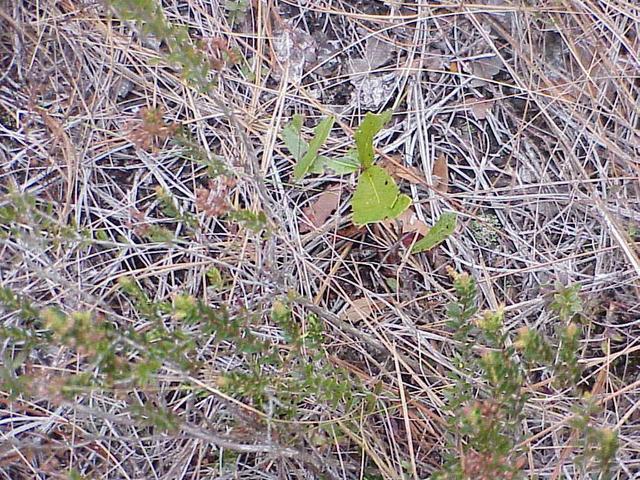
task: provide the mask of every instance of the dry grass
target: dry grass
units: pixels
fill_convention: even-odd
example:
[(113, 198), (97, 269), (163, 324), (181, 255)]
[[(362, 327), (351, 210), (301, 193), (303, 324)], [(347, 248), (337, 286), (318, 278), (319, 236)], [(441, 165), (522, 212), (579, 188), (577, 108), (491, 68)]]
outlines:
[[(443, 396), (453, 343), (444, 322), (444, 306), (451, 296), (446, 266), (470, 272), (479, 282), (484, 309), (505, 304), (510, 331), (523, 326), (553, 331), (544, 306), (555, 283), (581, 283), (590, 327), (583, 341), (583, 389), (593, 391), (604, 409), (595, 421), (618, 431), (620, 442), (614, 478), (636, 478), (640, 473), (640, 262), (638, 246), (640, 219), (640, 8), (632, 2), (608, 0), (514, 2), (495, 0), (481, 4), (356, 1), (254, 2), (244, 19), (231, 24), (221, 2), (207, 0), (163, 1), (165, 16), (207, 44), (218, 85), (205, 95), (188, 86), (163, 58), (163, 46), (138, 34), (136, 27), (111, 19), (102, 4), (69, 0), (13, 1), (0, 6), (0, 188), (26, 192), (53, 205), (51, 214), (59, 224), (102, 234), (98, 242), (67, 241), (55, 245), (40, 236), (1, 239), (0, 282), (41, 305), (56, 304), (106, 315), (122, 328), (146, 328), (116, 287), (120, 277), (133, 276), (149, 297), (160, 302), (183, 290), (213, 302), (218, 294), (206, 289), (206, 273), (213, 265), (230, 278), (223, 301), (259, 313), (270, 306), (274, 297), (293, 290), (303, 295), (293, 312), (304, 328), (307, 311), (315, 311), (325, 323), (328, 358), (369, 385), (383, 384), (376, 415), (333, 417), (323, 405), (309, 405), (308, 421), (345, 427), (347, 438), (333, 438), (321, 449), (305, 438), (289, 446), (256, 420), (266, 415), (221, 394), (213, 380), (166, 367), (151, 391), (127, 391), (130, 402), (151, 400), (177, 414), (185, 423), (178, 433), (162, 435), (131, 421), (118, 394), (99, 392), (78, 395), (75, 405), (35, 397), (11, 401), (0, 392), (0, 478), (65, 478), (73, 467), (90, 478), (138, 479), (217, 478), (322, 478), (363, 478), (361, 459), (376, 465), (383, 478), (427, 478), (441, 463), (447, 413)], [(430, 224), (443, 210), (459, 213), (457, 233), (434, 253), (411, 256), (392, 230), (376, 225), (356, 234), (350, 231), (348, 200), (353, 190), (353, 178), (318, 176), (291, 184), (292, 161), (277, 134), (294, 113), (304, 113), (315, 124), (322, 115), (335, 114), (338, 126), (329, 138), (329, 150), (345, 153), (364, 110), (393, 107), (393, 122), (378, 139), (380, 154), (418, 171), (424, 181), (400, 184), (412, 196), (418, 217)], [(561, 390), (542, 388), (533, 391), (528, 406), (525, 477), (578, 478), (567, 424), (573, 399)], [(188, 130), (203, 151), (223, 160), (235, 181), (220, 190), (231, 208), (264, 209), (273, 235), (262, 239), (196, 207), (198, 189), (209, 187), (205, 168), (188, 159), (183, 147), (170, 140), (174, 123)], [(185, 225), (166, 218), (157, 202), (156, 187), (170, 192), (180, 210), (198, 216), (198, 233), (168, 245), (140, 238), (153, 225), (183, 235)], [(322, 229), (300, 234), (301, 213), (321, 191), (334, 184), (341, 185), (341, 207)], [(48, 382), (79, 369), (83, 358), (61, 346), (29, 360), (30, 368)], [(296, 72), (299, 51), (291, 51), (283, 65), (276, 50), (288, 28), (297, 47), (305, 43), (314, 53)], [(368, 48), (383, 58), (371, 73), (352, 74), (350, 67)], [(151, 132), (140, 131), (142, 109), (159, 109), (168, 127)], [(215, 376), (233, 365), (205, 345), (198, 354)], [(448, 185), (443, 189), (433, 174), (437, 158), (446, 158)], [(229, 428), (225, 420), (236, 415), (256, 428), (248, 433)], [(222, 449), (239, 452), (226, 473), (220, 471)], [(378, 104), (357, 90), (378, 85), (384, 102)], [(238, 53), (237, 65), (221, 62), (227, 47)], [(206, 397), (180, 391), (184, 384), (206, 389)], [(281, 334), (266, 323), (255, 328), (267, 337)], [(398, 290), (389, 289), (387, 278), (396, 278)], [(5, 326), (20, 320), (3, 314)]]

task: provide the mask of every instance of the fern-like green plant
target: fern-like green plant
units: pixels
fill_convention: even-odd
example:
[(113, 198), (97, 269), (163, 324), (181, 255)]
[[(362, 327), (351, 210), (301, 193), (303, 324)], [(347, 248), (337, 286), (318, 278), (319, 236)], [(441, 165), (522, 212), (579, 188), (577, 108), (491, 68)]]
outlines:
[[(449, 325), (458, 344), (453, 362), (462, 374), (451, 374), (452, 388), (448, 395), (449, 408), (452, 413), (449, 432), (450, 450), (449, 456), (442, 469), (434, 475), (434, 479), (519, 478), (526, 458), (525, 453), (518, 446), (523, 440), (524, 433), (521, 428), (527, 396), (525, 388), (534, 368), (541, 367), (552, 373), (560, 387), (573, 389), (575, 397), (581, 397), (577, 385), (581, 374), (578, 361), (580, 329), (572, 321), (582, 310), (578, 286), (560, 287), (551, 304), (558, 320), (566, 325), (558, 329), (556, 342), (550, 341), (538, 332), (525, 328), (520, 329), (513, 340), (504, 327), (504, 313), (502, 309), (477, 313), (475, 281), (468, 274), (451, 271), (456, 298), (448, 307)], [(606, 479), (617, 449), (617, 436), (612, 430), (594, 427), (590, 417), (597, 412), (597, 406), (587, 398), (576, 401), (571, 425), (582, 444), (581, 454), (576, 458), (583, 471), (598, 470)]]

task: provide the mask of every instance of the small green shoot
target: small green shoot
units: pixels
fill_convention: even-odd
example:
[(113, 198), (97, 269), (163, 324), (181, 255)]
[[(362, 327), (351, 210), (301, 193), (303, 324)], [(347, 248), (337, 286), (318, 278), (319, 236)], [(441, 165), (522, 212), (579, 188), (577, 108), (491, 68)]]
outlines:
[(233, 211), (228, 213), (227, 218), (250, 230), (255, 233), (259, 233), (268, 228), (268, 224), (266, 214), (262, 211), (255, 213), (248, 209), (240, 209), (242, 210)]
[(307, 142), (302, 139), (301, 132), (303, 120), (302, 115), (296, 114), (292, 118), (291, 122), (284, 127), (281, 133), (282, 138), (289, 151), (297, 162), (301, 160), (308, 150), (309, 146)]
[(341, 157), (335, 158), (323, 156), (318, 156), (311, 168), (310, 172), (316, 174), (320, 174), (332, 172), (333, 174), (340, 175), (350, 174), (358, 171), (360, 165), (357, 156), (357, 151), (354, 149), (347, 152), (347, 155)]
[(454, 232), (457, 222), (457, 217), (455, 213), (444, 213), (439, 218), (436, 223), (421, 240), (414, 245), (412, 249), (412, 253), (418, 253), (430, 250), (444, 241)]
[(381, 166), (372, 166), (363, 171), (359, 179), (355, 193), (352, 200), (353, 214), (353, 221), (357, 226), (397, 217), (408, 208), (411, 203), (410, 197), (405, 194), (401, 194), (399, 188), (393, 179)]
[(358, 158), (364, 171), (373, 165), (374, 156), (373, 139), (375, 136), (391, 118), (392, 114), (391, 110), (387, 110), (381, 114), (374, 114), (368, 112), (355, 134), (355, 140), (358, 154)]
[(250, 7), (250, 2), (247, 0), (226, 0), (224, 3), (224, 9), (226, 10), (228, 22), (232, 25), (243, 21), (246, 16), (247, 12)]
[(355, 172), (360, 166), (362, 170), (352, 202), (354, 224), (361, 225), (396, 218), (410, 206), (411, 198), (401, 193), (393, 177), (382, 168), (374, 165), (374, 156), (373, 139), (391, 117), (392, 111), (387, 111), (381, 114), (367, 113), (355, 134), (356, 149), (351, 149), (345, 157), (333, 158), (319, 155), (318, 152), (328, 137), (334, 122), (334, 117), (327, 117), (316, 126), (312, 140), (308, 144), (302, 137), (301, 132), (303, 120), (302, 116), (296, 114), (282, 132), (282, 139), (296, 161), (294, 169), (294, 178), (297, 182), (309, 173), (319, 174), (331, 171), (337, 174), (347, 174)]
[(297, 181), (303, 178), (311, 169), (318, 156), (318, 152), (327, 139), (335, 121), (334, 117), (328, 117), (324, 119), (318, 124), (314, 130), (314, 136), (308, 145), (300, 137), (300, 131), (303, 119), (299, 116), (295, 116), (291, 124), (285, 128), (286, 133), (282, 132), (286, 142), (288, 140), (292, 143), (287, 145), (289, 149), (296, 158), (297, 163), (294, 169), (294, 179)]
[(208, 282), (209, 286), (213, 287), (214, 289), (219, 290), (223, 288), (225, 283), (223, 276), (219, 269), (215, 267), (211, 267), (206, 273), (206, 275)]
[(316, 127), (315, 135), (310, 144), (305, 141), (302, 137), (301, 131), (303, 119), (301, 115), (295, 114), (290, 123), (285, 126), (281, 134), (283, 140), (287, 148), (297, 162), (294, 172), (294, 178), (297, 171), (305, 171), (303, 176), (309, 173), (316, 174), (320, 174), (332, 172), (337, 175), (351, 174), (358, 170), (360, 165), (357, 156), (357, 151), (354, 149), (349, 151), (346, 156), (335, 158), (317, 154), (317, 150), (307, 155), (311, 146), (312, 148), (315, 140), (319, 149), (326, 140), (326, 136), (321, 137), (328, 134), (333, 124), (333, 118), (330, 117), (324, 120)]
[(391, 111), (387, 111), (381, 114), (374, 114), (368, 112), (355, 134), (358, 159), (363, 169), (358, 182), (352, 202), (354, 224), (359, 226), (395, 218), (402, 214), (411, 204), (410, 197), (401, 193), (394, 179), (385, 169), (373, 165), (374, 161), (373, 139), (391, 117)]

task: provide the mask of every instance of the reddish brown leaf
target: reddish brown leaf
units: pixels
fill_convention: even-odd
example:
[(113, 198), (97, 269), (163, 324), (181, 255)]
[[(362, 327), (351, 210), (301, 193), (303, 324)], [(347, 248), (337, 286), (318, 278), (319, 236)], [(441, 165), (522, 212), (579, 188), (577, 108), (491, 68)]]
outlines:
[(353, 323), (357, 323), (369, 318), (377, 311), (379, 310), (377, 303), (373, 300), (365, 297), (362, 298), (351, 300), (348, 308), (343, 312), (342, 317), (347, 321)]
[(493, 102), (492, 100), (478, 99), (474, 99), (466, 103), (472, 113), (478, 120), (482, 120), (486, 119), (491, 110)]
[(332, 185), (324, 191), (307, 207), (303, 209), (303, 218), (300, 224), (299, 229), (301, 233), (306, 233), (321, 227), (338, 208), (340, 199), (340, 185)]
[(391, 175), (396, 179), (402, 179), (414, 184), (426, 184), (425, 177), (417, 167), (401, 165), (400, 160), (393, 160), (385, 158), (378, 163)]
[(396, 224), (396, 220), (400, 221), (401, 225), (401, 234), (410, 233), (417, 233), (423, 236), (429, 231), (429, 227), (423, 222), (419, 220), (413, 208), (411, 207), (406, 210), (395, 220), (387, 220), (383, 222), (383, 224), (393, 229)]
[(503, 63), (500, 57), (496, 56), (483, 58), (473, 60), (467, 64), (465, 69), (470, 73), (473, 78), (470, 83), (470, 85), (476, 87), (488, 84), (503, 68)]
[(435, 190), (445, 194), (448, 190), (449, 177), (448, 174), (448, 165), (446, 157), (444, 154), (440, 154), (435, 160), (434, 162), (432, 174), (434, 185)]
[(351, 224), (337, 231), (336, 234), (339, 237), (351, 239), (357, 238), (355, 237), (362, 235), (365, 230), (364, 227)]

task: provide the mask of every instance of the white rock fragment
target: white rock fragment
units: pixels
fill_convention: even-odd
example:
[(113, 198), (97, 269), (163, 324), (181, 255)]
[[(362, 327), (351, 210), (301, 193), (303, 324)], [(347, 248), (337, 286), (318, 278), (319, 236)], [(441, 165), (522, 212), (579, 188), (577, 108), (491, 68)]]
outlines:
[(315, 62), (317, 58), (317, 46), (313, 37), (300, 29), (286, 23), (282, 28), (274, 32), (274, 36), (272, 45), (277, 59), (283, 72), (287, 72), (287, 77), (290, 82), (295, 84), (299, 84), (305, 72), (305, 67)]

